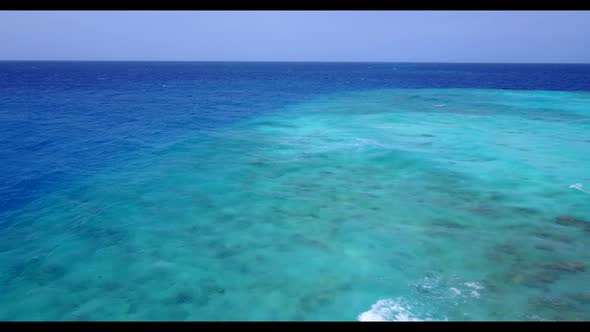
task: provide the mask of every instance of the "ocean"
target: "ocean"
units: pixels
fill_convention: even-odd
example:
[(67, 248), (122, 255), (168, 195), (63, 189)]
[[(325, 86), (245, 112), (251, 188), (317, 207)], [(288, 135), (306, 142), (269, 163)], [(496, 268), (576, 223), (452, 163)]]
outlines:
[(590, 65), (528, 64), (344, 63), (172, 62), (2, 62), (0, 69), (0, 320), (69, 320), (332, 321), (517, 320), (550, 321), (590, 320)]

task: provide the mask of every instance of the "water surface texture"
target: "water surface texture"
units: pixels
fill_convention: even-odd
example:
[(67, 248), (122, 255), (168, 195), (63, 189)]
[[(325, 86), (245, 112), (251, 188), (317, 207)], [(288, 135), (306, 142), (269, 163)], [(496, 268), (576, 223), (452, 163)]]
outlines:
[(590, 133), (590, 65), (246, 63), (102, 63), (0, 62), (0, 286), (0, 320), (579, 320), (590, 320)]

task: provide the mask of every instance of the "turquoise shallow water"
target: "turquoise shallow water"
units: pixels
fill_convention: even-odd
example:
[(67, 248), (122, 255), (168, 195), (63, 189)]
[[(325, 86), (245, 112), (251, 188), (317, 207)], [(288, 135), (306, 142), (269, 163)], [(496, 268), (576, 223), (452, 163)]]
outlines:
[[(512, 320), (588, 320), (590, 316), (589, 242), (590, 220), (590, 193), (590, 92), (565, 92), (453, 89), (390, 89), (334, 94), (299, 103), (213, 131), (206, 137), (162, 147), (149, 156), (89, 177), (64, 190), (48, 194), (28, 205), (10, 224), (3, 226), (0, 247), (0, 320)], [(569, 186), (580, 182), (582, 191)]]

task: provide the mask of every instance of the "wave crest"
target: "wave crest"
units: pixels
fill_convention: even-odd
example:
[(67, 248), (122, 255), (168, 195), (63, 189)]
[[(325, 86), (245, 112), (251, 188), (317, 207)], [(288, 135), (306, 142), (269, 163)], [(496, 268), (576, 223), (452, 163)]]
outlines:
[(399, 298), (397, 299), (381, 299), (372, 305), (371, 309), (362, 313), (358, 317), (358, 321), (422, 321), (423, 319), (418, 318), (410, 311), (412, 307)]

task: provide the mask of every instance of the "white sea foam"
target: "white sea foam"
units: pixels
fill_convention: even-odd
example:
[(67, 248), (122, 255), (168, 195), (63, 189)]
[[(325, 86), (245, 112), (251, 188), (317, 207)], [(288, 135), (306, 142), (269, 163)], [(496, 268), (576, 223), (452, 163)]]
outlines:
[(576, 189), (583, 192), (588, 193), (590, 194), (590, 192), (587, 191), (583, 189), (583, 184), (579, 183), (575, 183), (577, 184), (573, 184), (568, 187), (571, 188)]
[(451, 287), (450, 290), (454, 295), (460, 295), (463, 293), (460, 290), (454, 287)]
[(480, 298), (481, 296), (480, 291), (484, 289), (484, 286), (477, 282), (469, 281), (462, 281), (457, 283), (456, 277), (451, 279), (441, 277), (441, 276), (435, 274), (424, 277), (421, 283), (413, 285), (423, 296), (427, 296), (432, 299), (443, 300), (457, 299)]
[(483, 286), (475, 282), (465, 282), (464, 285), (470, 288), (477, 290), (483, 289)]
[(475, 298), (479, 298), (480, 297), (480, 293), (477, 291), (483, 289), (484, 287), (479, 284), (475, 282), (465, 282), (464, 285), (471, 289), (470, 293), (471, 297)]
[(422, 321), (418, 318), (410, 311), (413, 308), (399, 299), (381, 299), (372, 305), (371, 309), (358, 315), (358, 321)]

